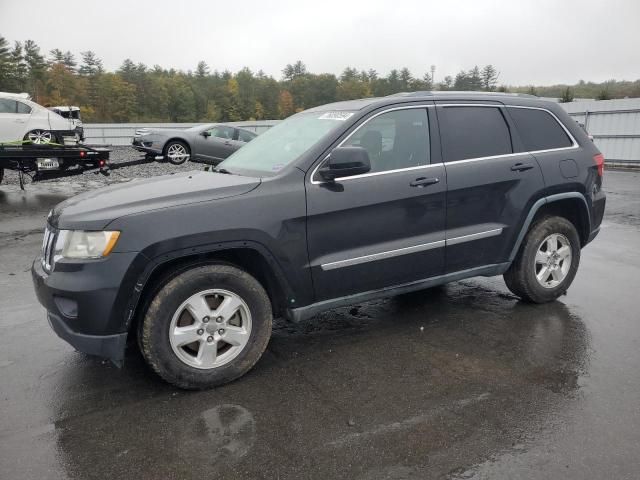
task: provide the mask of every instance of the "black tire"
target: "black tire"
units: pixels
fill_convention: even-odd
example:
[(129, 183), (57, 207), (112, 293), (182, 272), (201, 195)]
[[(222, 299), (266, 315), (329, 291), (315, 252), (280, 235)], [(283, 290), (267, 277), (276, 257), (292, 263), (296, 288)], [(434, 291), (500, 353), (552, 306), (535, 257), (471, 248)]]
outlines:
[(0, 183), (2, 182), (4, 175), (4, 168), (0, 167)]
[[(523, 242), (515, 259), (503, 277), (506, 284), (510, 291), (525, 301), (535, 303), (547, 303), (555, 300), (566, 292), (575, 278), (580, 260), (581, 246), (578, 233), (574, 225), (568, 220), (562, 217), (548, 216), (540, 219), (531, 226)], [(568, 240), (571, 250), (571, 264), (565, 276), (559, 284), (553, 287), (546, 287), (541, 284), (536, 277), (536, 255), (543, 242), (552, 234), (559, 234)]]
[[(190, 148), (188, 144), (182, 141), (178, 140), (171, 140), (166, 144), (164, 148), (163, 153), (165, 160), (174, 165), (179, 165), (183, 164), (190, 159)], [(169, 151), (172, 146), (181, 146), (186, 151), (186, 156), (180, 159), (177, 159), (174, 157), (169, 156)]]
[[(222, 385), (243, 375), (253, 367), (265, 351), (270, 338), (272, 326), (272, 312), (270, 300), (262, 285), (253, 277), (239, 268), (223, 264), (194, 267), (174, 277), (160, 289), (151, 302), (146, 312), (139, 330), (139, 342), (144, 359), (158, 375), (168, 382), (180, 388), (194, 390), (204, 389)], [(214, 288), (232, 292), (243, 300), (247, 306), (251, 316), (251, 330), (246, 344), (235, 358), (220, 366), (208, 369), (196, 368), (182, 361), (172, 348), (169, 338), (170, 327), (173, 316), (183, 302), (193, 295)]]

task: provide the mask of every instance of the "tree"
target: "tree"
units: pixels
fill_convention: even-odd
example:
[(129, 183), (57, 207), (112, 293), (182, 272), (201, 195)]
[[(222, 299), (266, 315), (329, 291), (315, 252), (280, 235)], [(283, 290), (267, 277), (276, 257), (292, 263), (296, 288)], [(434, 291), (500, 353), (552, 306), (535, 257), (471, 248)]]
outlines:
[(490, 64), (485, 66), (482, 70), (481, 75), (482, 85), (485, 91), (493, 91), (496, 87), (499, 74), (493, 65)]
[(7, 76), (5, 89), (10, 91), (23, 92), (27, 89), (27, 77), (28, 73), (27, 66), (24, 60), (22, 44), (20, 42), (16, 41), (13, 48), (10, 53), (9, 62), (7, 69)]
[(464, 91), (467, 90), (471, 90), (470, 85), (470, 80), (466, 71), (461, 70), (456, 76), (453, 86), (454, 90), (460, 90)]
[(574, 94), (571, 88), (567, 86), (565, 90), (563, 91), (562, 95), (559, 100), (560, 103), (568, 103), (573, 102), (574, 98)]
[(23, 57), (27, 67), (27, 90), (37, 102), (44, 85), (44, 80), (46, 69), (46, 63), (38, 45), (33, 40), (26, 40), (24, 44), (24, 52)]
[(49, 52), (50, 57), (50, 63), (54, 64), (57, 63), (63, 63), (64, 59), (64, 53), (59, 49), (54, 49)]
[(284, 80), (287, 81), (293, 80), (295, 78), (306, 74), (307, 72), (305, 64), (300, 60), (296, 61), (293, 65), (288, 63), (282, 71)]
[(94, 52), (90, 51), (81, 52), (82, 59), (82, 63), (79, 69), (80, 75), (84, 75), (89, 76), (96, 75), (104, 72), (102, 61), (96, 56)]
[(401, 69), (399, 76), (399, 81), (400, 87), (402, 91), (406, 91), (410, 90), (410, 86), (414, 80), (412, 75), (408, 68), (405, 67)]
[(528, 87), (527, 92), (530, 95), (538, 96), (537, 89), (535, 88), (536, 87), (532, 85)]
[(483, 86), (483, 80), (479, 69), (477, 65), (469, 71), (467, 76), (468, 82), (469, 90), (476, 91), (482, 90)]
[(445, 76), (442, 81), (439, 85), (439, 90), (451, 90), (454, 84), (454, 79), (450, 76)]
[(4, 37), (0, 36), (0, 87), (5, 88), (5, 85), (9, 84), (9, 74), (11, 67), (10, 63), (11, 57), (9, 46), (9, 44)]
[(63, 56), (62, 63), (71, 71), (75, 71), (76, 67), (77, 67), (77, 63), (74, 56), (70, 51), (66, 51)]
[(202, 61), (199, 61), (197, 65), (196, 72), (196, 76), (199, 78), (203, 78), (209, 75), (209, 68), (206, 62)]
[(279, 93), (278, 110), (280, 118), (285, 118), (293, 114), (295, 111), (294, 109), (293, 98), (290, 92), (286, 90), (284, 90)]

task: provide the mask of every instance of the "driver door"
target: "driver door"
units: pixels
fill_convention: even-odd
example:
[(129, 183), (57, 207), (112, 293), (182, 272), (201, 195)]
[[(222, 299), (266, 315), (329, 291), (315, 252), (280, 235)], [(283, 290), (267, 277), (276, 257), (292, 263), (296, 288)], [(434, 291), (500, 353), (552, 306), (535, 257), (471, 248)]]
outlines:
[[(198, 135), (194, 143), (194, 155), (196, 159), (203, 160), (215, 163), (218, 163), (225, 159), (237, 149), (234, 144), (234, 140), (235, 128), (223, 125), (217, 125), (205, 130)], [(209, 135), (202, 135), (205, 131)]]
[(337, 179), (333, 182), (324, 182), (315, 169), (307, 186), (307, 239), (310, 264), (317, 301), (325, 300), (417, 281), (442, 274), (444, 269), (446, 175), (440, 159), (438, 140), (429, 125), (429, 114), (427, 105), (394, 110), (374, 115), (365, 121), (341, 146), (361, 146), (368, 152), (371, 165), (370, 173)]

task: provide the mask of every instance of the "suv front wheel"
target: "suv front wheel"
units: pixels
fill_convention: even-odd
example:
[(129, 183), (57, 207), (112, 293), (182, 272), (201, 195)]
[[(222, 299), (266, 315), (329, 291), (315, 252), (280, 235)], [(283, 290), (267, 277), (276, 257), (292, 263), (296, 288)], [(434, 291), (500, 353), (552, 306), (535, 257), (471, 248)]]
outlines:
[(174, 278), (161, 288), (150, 304), (139, 331), (139, 341), (143, 355), (152, 369), (168, 382), (185, 389), (204, 389), (227, 383), (241, 376), (253, 367), (265, 350), (271, 334), (272, 322), (271, 304), (265, 290), (257, 280), (247, 273), (231, 265), (206, 265), (192, 268)]
[(575, 276), (579, 265), (581, 249), (580, 240), (575, 227), (570, 221), (562, 217), (549, 216), (541, 218), (530, 229), (513, 263), (504, 275), (504, 279), (509, 290), (526, 301), (537, 303), (546, 303), (556, 299), (567, 291)]

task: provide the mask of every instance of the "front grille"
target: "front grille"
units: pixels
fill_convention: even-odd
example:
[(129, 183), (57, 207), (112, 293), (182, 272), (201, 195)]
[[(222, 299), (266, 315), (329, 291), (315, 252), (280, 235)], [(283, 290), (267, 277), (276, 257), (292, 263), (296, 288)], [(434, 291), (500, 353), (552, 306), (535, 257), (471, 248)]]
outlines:
[(47, 226), (45, 230), (44, 235), (42, 247), (42, 265), (46, 272), (50, 272), (52, 267), (53, 257), (55, 245), (57, 237), (57, 230), (49, 226)]

